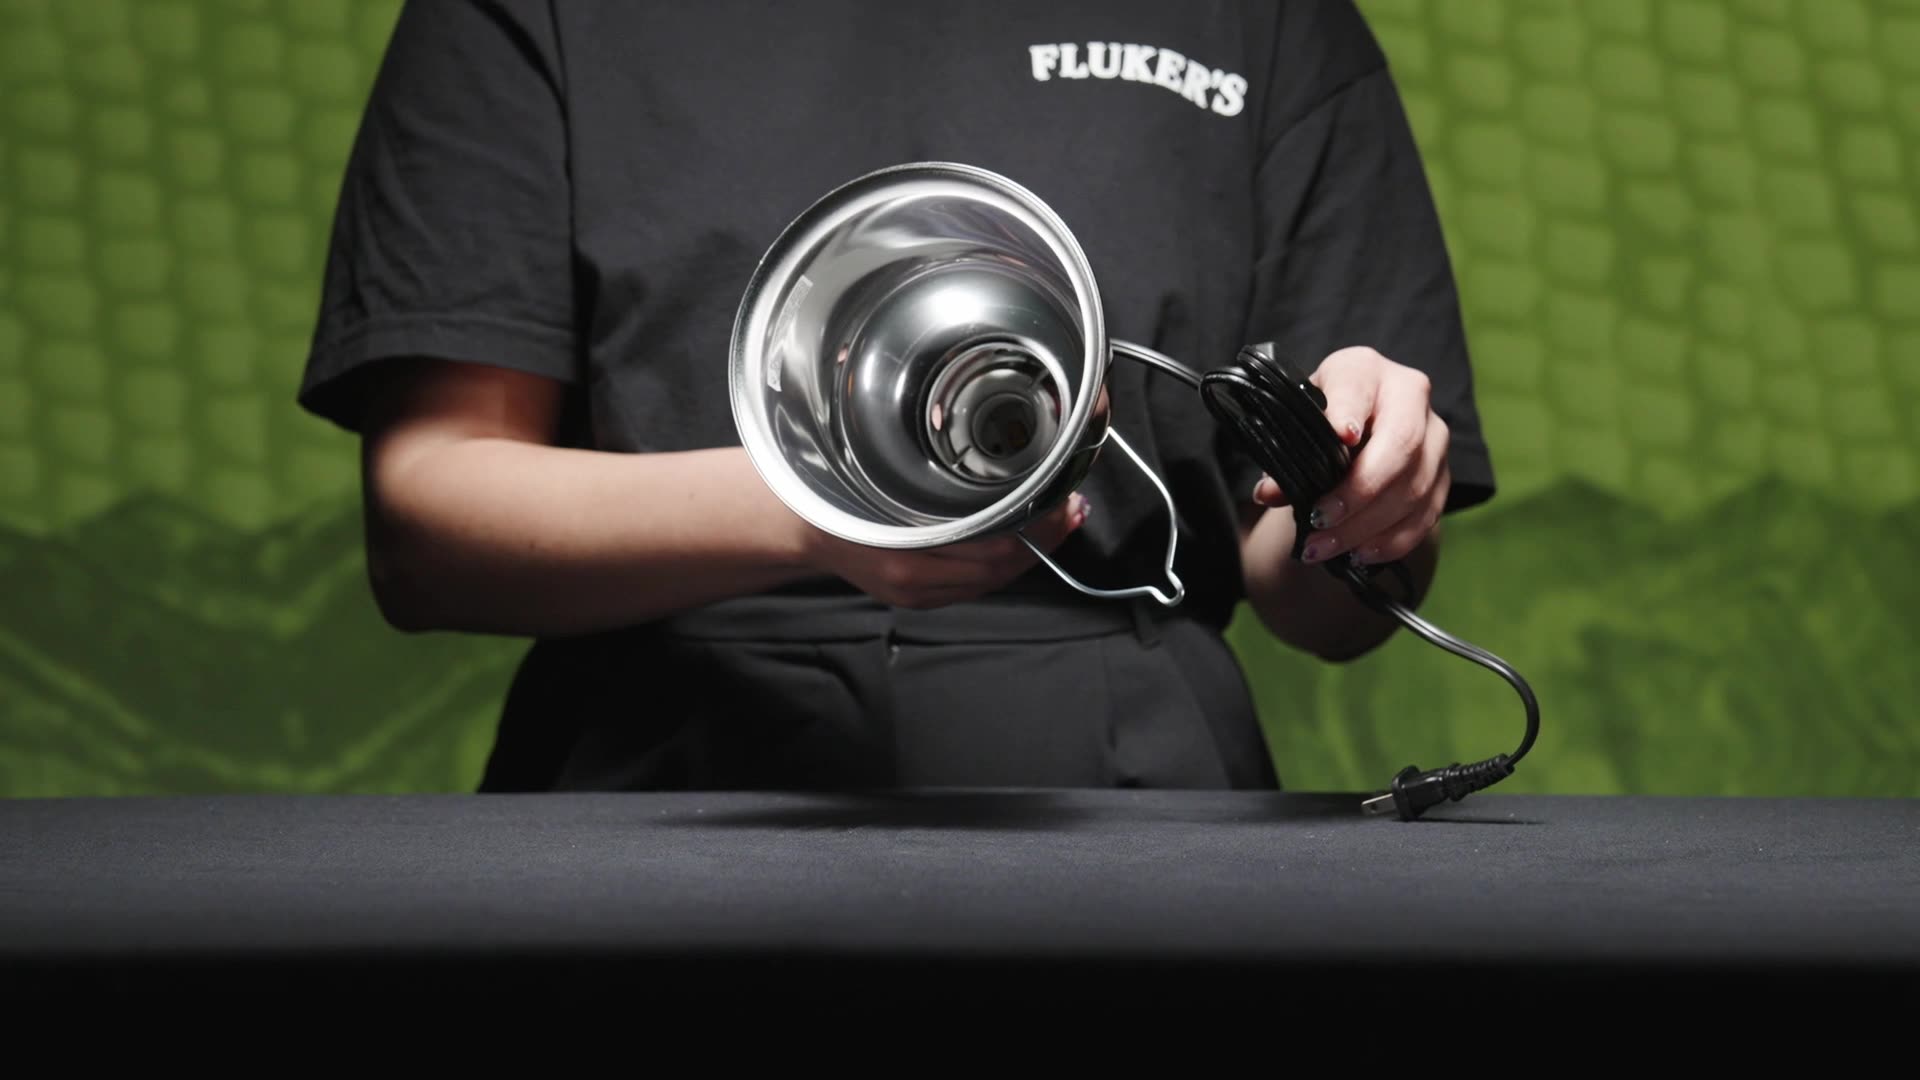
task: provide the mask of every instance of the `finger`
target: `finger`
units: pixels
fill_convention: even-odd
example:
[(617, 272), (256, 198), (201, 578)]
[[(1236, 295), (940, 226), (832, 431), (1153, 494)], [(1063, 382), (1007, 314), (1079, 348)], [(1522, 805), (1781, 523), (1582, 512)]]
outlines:
[(1437, 524), (1444, 506), (1444, 496), (1424, 502), (1398, 522), (1353, 549), (1353, 560), (1360, 565), (1374, 565), (1393, 562), (1407, 557), (1425, 541)]
[(1021, 533), (1045, 550), (1051, 551), (1084, 522), (1088, 505), (1084, 496), (1075, 493), (1056, 508), (1024, 525), (1018, 533), (1011, 533), (930, 549), (924, 553), (934, 557), (972, 563), (1001, 564), (1030, 555), (1030, 550), (1021, 538)]
[(1026, 571), (1038, 561), (1033, 547), (1049, 554), (1086, 520), (1087, 501), (1077, 496), (1070, 502), (1077, 511), (1072, 518), (1064, 518), (1065, 510), (1042, 516), (1029, 525), (1025, 541), (1021, 535), (1010, 535), (943, 548), (889, 553), (879, 572), (881, 580), (896, 595), (953, 589), (982, 592), (1000, 588)]
[(890, 602), (897, 606), (924, 609), (972, 600), (1001, 589), (1031, 569), (1039, 561), (1032, 550), (1021, 543), (1017, 553), (996, 561), (940, 559), (920, 554), (915, 565), (908, 573), (896, 578), (889, 590)]
[[(1362, 536), (1347, 546), (1358, 565), (1377, 565), (1403, 559), (1421, 545), (1440, 523), (1440, 515), (1446, 512), (1446, 499), (1453, 482), (1453, 474), (1443, 462), (1439, 472), (1426, 496), (1400, 519), (1368, 536)], [(1313, 552), (1318, 557), (1307, 561), (1324, 561), (1337, 554), (1340, 547), (1337, 543), (1327, 553)]]
[[(1309, 537), (1302, 554), (1304, 561), (1319, 562), (1370, 543), (1409, 515), (1426, 506), (1445, 469), (1448, 438), (1446, 427), (1436, 420), (1429, 428), (1413, 456), (1405, 460), (1397, 474), (1356, 511), (1345, 514), (1337, 525), (1316, 532)], [(1370, 443), (1367, 450), (1375, 450), (1376, 444)]]
[(929, 560), (973, 564), (991, 564), (1014, 556), (1025, 549), (1017, 534), (1006, 533), (925, 550), (920, 553)]
[[(1031, 543), (1042, 551), (1050, 553), (1058, 547), (1087, 520), (1091, 509), (1089, 499), (1076, 492), (1062, 510), (1045, 516), (1030, 524), (1021, 531)], [(1032, 558), (1032, 552), (1023, 545), (1020, 552), (1021, 557), (1030, 562)]]
[(1382, 373), (1386, 366), (1383, 357), (1371, 348), (1349, 348), (1330, 353), (1309, 379), (1321, 389), (1327, 400), (1325, 411), (1328, 421), (1348, 446), (1356, 446), (1377, 409), (1376, 401), (1382, 385)]
[(1280, 487), (1271, 477), (1263, 476), (1255, 485), (1251, 496), (1253, 503), (1272, 508), (1289, 506), (1289, 501)]
[(894, 551), (884, 555), (873, 573), (889, 600), (906, 606), (904, 599), (954, 590), (979, 590), (993, 587), (999, 580), (998, 563), (944, 558), (925, 551)]
[(1029, 571), (1039, 562), (1040, 554), (1051, 555), (1072, 533), (1083, 525), (1090, 511), (1089, 501), (1076, 494), (1070, 501), (1069, 516), (1050, 514), (1029, 524), (1015, 542), (1025, 539), (1016, 551), (1001, 559), (979, 565), (986, 568), (991, 577), (990, 589), (998, 590)]
[(1356, 452), (1345, 479), (1315, 504), (1313, 522), (1317, 530), (1331, 529), (1351, 521), (1376, 500), (1392, 492), (1421, 453), (1431, 425), (1438, 420), (1430, 410), (1430, 385), (1424, 374), (1401, 368), (1393, 378), (1381, 380), (1376, 387), (1369, 440)]

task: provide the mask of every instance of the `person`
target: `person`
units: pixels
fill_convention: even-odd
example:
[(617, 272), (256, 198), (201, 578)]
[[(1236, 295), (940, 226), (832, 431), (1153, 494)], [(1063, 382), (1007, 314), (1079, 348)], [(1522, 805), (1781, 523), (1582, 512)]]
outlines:
[[(505, 700), (480, 790), (1019, 787), (1277, 788), (1281, 772), (1227, 628), (1244, 604), (1281, 643), (1333, 663), (1368, 654), (1395, 631), (1315, 564), (1341, 553), (1408, 565), (1422, 597), (1437, 573), (1440, 517), (1489, 499), (1494, 489), (1450, 262), (1421, 161), (1382, 48), (1349, 0), (1188, 5), (1162, 2), (690, 4), (533, 0), (412, 0), (399, 11), (344, 172), (299, 405), (361, 437), (369, 582), (395, 629), (513, 635), (531, 642)], [(1108, 376), (1113, 421), (1174, 496), (1185, 601), (1175, 607), (1083, 597), (1006, 535), (918, 551), (872, 549), (826, 536), (791, 513), (750, 465), (729, 412), (726, 365), (732, 320), (757, 260), (797, 213), (837, 185), (886, 165), (931, 160), (971, 163), (1027, 186), (1068, 224), (1097, 273), (1110, 334), (1208, 369), (1263, 341), (1312, 372), (1333, 425), (1356, 451), (1350, 476), (1317, 507), (1304, 561), (1295, 560), (1289, 501), (1212, 419), (1191, 386), (1123, 361)], [(1079, 580), (1104, 589), (1161, 579), (1169, 525), (1165, 501), (1129, 463), (1111, 454), (1026, 533)]]

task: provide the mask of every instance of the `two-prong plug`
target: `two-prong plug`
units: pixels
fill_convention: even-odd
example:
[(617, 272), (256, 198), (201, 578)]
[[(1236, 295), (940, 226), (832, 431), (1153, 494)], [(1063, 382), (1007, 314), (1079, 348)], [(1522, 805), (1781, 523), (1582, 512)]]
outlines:
[(1414, 821), (1431, 807), (1447, 800), (1458, 801), (1513, 774), (1513, 766), (1506, 754), (1485, 761), (1469, 765), (1456, 763), (1443, 769), (1426, 771), (1410, 765), (1397, 774), (1388, 792), (1364, 801), (1361, 808), (1369, 815), (1397, 814), (1401, 821)]

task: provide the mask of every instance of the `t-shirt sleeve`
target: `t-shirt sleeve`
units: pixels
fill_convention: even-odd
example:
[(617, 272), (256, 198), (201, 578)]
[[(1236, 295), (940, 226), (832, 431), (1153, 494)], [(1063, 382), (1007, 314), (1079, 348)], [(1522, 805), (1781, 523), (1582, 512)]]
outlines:
[[(1256, 175), (1258, 233), (1247, 342), (1273, 342), (1277, 352), (1308, 372), (1333, 350), (1368, 345), (1396, 363), (1422, 370), (1432, 381), (1432, 407), (1451, 429), (1449, 511), (1480, 504), (1493, 496), (1496, 481), (1478, 410), (1456, 284), (1434, 201), (1404, 106), (1384, 56), (1354, 8), (1343, 3), (1301, 6), (1317, 13), (1316, 25), (1295, 28), (1295, 45), (1283, 39), (1277, 55), (1278, 71), (1310, 71), (1311, 77), (1276, 77), (1266, 113), (1267, 141)], [(1236, 490), (1250, 491), (1260, 469), (1237, 454), (1229, 453), (1227, 468)], [(1294, 50), (1313, 50), (1312, 60), (1291, 60)]]
[(346, 164), (325, 262), (318, 313), (298, 397), (302, 407), (349, 430), (358, 430), (369, 382), (363, 376), (378, 364), (399, 357), (428, 357), (511, 368), (574, 383), (578, 378), (563, 77), (546, 4), (529, 0), (410, 0), (399, 13)]

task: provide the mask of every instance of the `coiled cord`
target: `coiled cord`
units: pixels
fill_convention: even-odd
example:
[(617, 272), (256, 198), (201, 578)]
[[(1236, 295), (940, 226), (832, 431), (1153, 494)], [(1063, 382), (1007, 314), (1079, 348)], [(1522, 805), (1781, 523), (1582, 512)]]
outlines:
[[(1287, 495), (1296, 523), (1293, 557), (1299, 559), (1310, 531), (1312, 507), (1346, 478), (1353, 455), (1325, 417), (1326, 397), (1310, 380), (1278, 358), (1267, 344), (1243, 347), (1235, 364), (1200, 374), (1167, 356), (1127, 343), (1116, 343), (1116, 350), (1179, 378), (1198, 390), (1207, 408)], [(1520, 695), (1526, 714), (1526, 731), (1516, 750), (1478, 762), (1425, 771), (1410, 765), (1397, 774), (1386, 792), (1362, 803), (1367, 814), (1395, 813), (1403, 820), (1413, 820), (1441, 801), (1456, 801), (1506, 778), (1536, 742), (1539, 724), (1538, 701), (1525, 679), (1501, 658), (1435, 627), (1375, 584), (1374, 575), (1384, 570), (1396, 574), (1410, 598), (1414, 590), (1410, 572), (1399, 562), (1363, 568), (1345, 554), (1322, 565), (1371, 608), (1394, 618), (1425, 641), (1495, 672)]]
[(1327, 402), (1323, 392), (1307, 379), (1287, 370), (1266, 345), (1242, 348), (1238, 363), (1203, 374), (1198, 388), (1207, 407), (1288, 496), (1296, 521), (1294, 557), (1299, 558), (1311, 527), (1309, 515), (1314, 504), (1343, 480), (1351, 464), (1351, 454), (1324, 417)]

